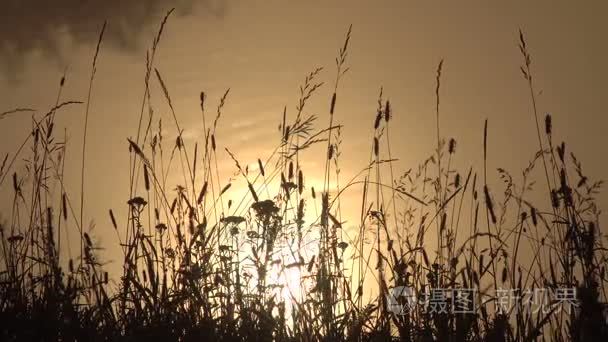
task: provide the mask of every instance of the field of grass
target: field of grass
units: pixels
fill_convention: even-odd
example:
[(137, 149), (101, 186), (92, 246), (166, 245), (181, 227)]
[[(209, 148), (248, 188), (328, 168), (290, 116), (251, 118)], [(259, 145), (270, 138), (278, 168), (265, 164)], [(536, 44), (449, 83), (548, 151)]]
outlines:
[[(453, 161), (458, 157), (456, 140), (442, 137), (440, 102), (442, 61), (436, 71), (436, 152), (411, 170), (397, 170), (393, 165), (398, 153), (391, 151), (392, 107), (380, 92), (376, 113), (370, 113), (369, 161), (353, 179), (343, 179), (339, 171), (342, 146), (341, 124), (335, 116), (344, 100), (339, 94), (348, 70), (349, 29), (336, 57), (335, 76), (327, 84), (320, 80), (320, 68), (305, 76), (296, 113), (284, 113), (274, 153), (257, 159), (257, 167), (251, 169), (230, 150), (219, 150), (216, 133), (229, 90), (212, 110), (204, 91), (199, 98), (204, 139), (187, 146), (181, 136), (166, 136), (163, 124), (184, 132), (173, 109), (170, 92), (153, 62), (167, 21), (165, 17), (148, 53), (139, 125), (128, 143), (130, 156), (130, 197), (124, 199), (129, 209), (128, 218), (117, 217), (110, 208), (107, 222), (120, 241), (122, 274), (108, 274), (98, 260), (99, 249), (84, 226), (82, 208), (89, 195), (83, 187), (70, 196), (63, 179), (65, 145), (54, 126), (55, 114), (76, 102), (62, 102), (63, 78), (59, 86), (56, 106), (35, 117), (32, 132), (17, 151), (0, 151), (0, 185), (12, 182), (12, 190), (1, 194), (13, 198), (13, 210), (7, 222), (0, 222), (0, 339), (4, 341), (49, 340), (217, 340), (252, 341), (608, 341), (606, 254), (595, 198), (603, 183), (587, 178), (574, 154), (552, 131), (551, 117), (540, 114), (536, 106), (532, 61), (524, 35), (520, 33), (522, 85), (530, 90), (530, 119), (539, 138), (528, 167), (516, 176), (488, 164), (489, 124), (479, 134), (484, 153), (482, 170), (453, 168)], [(324, 166), (322, 187), (307, 186), (302, 159), (306, 150), (321, 149), (317, 162)], [(172, 122), (162, 122), (151, 109), (150, 83), (157, 82), (171, 111)], [(358, 225), (356, 232), (346, 230), (340, 203), (346, 190), (361, 203), (359, 214), (347, 220)], [(333, 96), (327, 100), (327, 113), (308, 115), (305, 107), (321, 87), (333, 87)], [(63, 234), (79, 235), (79, 257), (61, 262)], [(83, 103), (88, 118), (97, 58), (104, 38), (102, 29), (93, 62), (88, 97)], [(233, 164), (238, 175), (230, 183), (218, 175), (219, 163)], [(83, 185), (89, 159), (85, 153), (88, 128), (86, 122), (81, 147)], [(239, 182), (244, 190), (236, 202), (225, 198)], [(179, 184), (167, 184), (168, 175), (177, 173), (184, 180)], [(22, 108), (0, 114), (0, 119), (29, 109)], [(500, 186), (490, 185), (489, 177), (500, 177)], [(22, 161), (27, 174), (15, 171)]]

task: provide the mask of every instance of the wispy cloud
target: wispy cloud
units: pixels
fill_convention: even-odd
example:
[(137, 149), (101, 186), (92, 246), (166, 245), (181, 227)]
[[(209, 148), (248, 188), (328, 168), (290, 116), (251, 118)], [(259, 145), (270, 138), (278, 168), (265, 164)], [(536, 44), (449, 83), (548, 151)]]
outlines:
[(158, 23), (166, 11), (174, 7), (178, 16), (190, 15), (196, 10), (212, 16), (222, 16), (226, 10), (226, 1), (218, 0), (126, 0), (59, 0), (49, 1), (27, 0), (5, 0), (1, 6), (2, 10), (0, 21), (0, 72), (9, 77), (16, 77), (24, 68), (23, 60), (31, 51), (38, 51), (48, 57), (58, 59), (61, 55), (60, 40), (65, 33), (74, 44), (95, 44), (101, 27), (107, 19), (108, 25), (105, 35), (105, 42), (108, 46), (126, 52), (136, 51), (140, 44), (141, 33), (152, 24)]

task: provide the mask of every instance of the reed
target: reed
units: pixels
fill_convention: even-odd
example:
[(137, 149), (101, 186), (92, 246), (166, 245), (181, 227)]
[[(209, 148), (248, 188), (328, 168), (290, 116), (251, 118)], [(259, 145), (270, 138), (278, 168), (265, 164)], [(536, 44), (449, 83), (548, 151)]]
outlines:
[[(201, 91), (200, 100), (203, 138), (192, 145), (185, 143), (177, 109), (172, 104), (170, 88), (153, 61), (171, 11), (165, 17), (147, 55), (141, 113), (135, 137), (126, 139), (130, 157), (128, 216), (123, 221), (109, 208), (107, 225), (117, 234), (123, 263), (121, 274), (107, 274), (102, 265), (95, 230), (83, 226), (86, 193), (84, 188), (87, 128), (95, 73), (103, 35), (102, 29), (93, 62), (85, 115), (79, 207), (74, 208), (73, 197), (64, 185), (66, 144), (56, 136), (55, 117), (66, 106), (81, 104), (60, 99), (66, 76), (61, 78), (56, 105), (44, 115), (25, 107), (0, 114), (2, 120), (32, 112), (33, 127), (16, 152), (3, 154), (0, 170), (0, 186), (7, 178), (13, 185), (4, 195), (14, 199), (8, 222), (1, 222), (0, 336), (1, 340), (129, 340), (149, 338), (169, 340), (344, 341), (583, 341), (608, 339), (606, 316), (606, 254), (595, 197), (604, 183), (586, 177), (580, 161), (558, 140), (552, 116), (546, 116), (544, 137), (541, 131), (533, 88), (528, 47), (520, 32), (520, 48), (525, 60), (522, 71), (531, 93), (539, 147), (518, 179), (506, 167), (491, 171), (492, 159), (489, 123), (485, 121), (483, 136), (483, 170), (455, 168), (460, 152), (455, 138), (445, 139), (440, 130), (440, 90), (443, 59), (436, 68), (436, 144), (431, 155), (411, 170), (397, 170), (394, 163), (399, 153), (390, 147), (395, 119), (408, 120), (379, 92), (377, 109), (370, 116), (369, 162), (350, 180), (341, 175), (342, 141), (338, 96), (346, 73), (352, 26), (348, 30), (336, 60), (335, 78), (326, 117), (305, 114), (306, 105), (319, 97), (323, 68), (316, 68), (303, 79), (295, 113), (282, 112), (279, 138), (271, 154), (243, 162), (218, 132), (230, 89), (219, 98), (212, 121), (207, 109), (212, 101)], [(555, 304), (534, 312), (526, 306), (526, 289), (544, 288), (576, 303), (570, 312)], [(153, 116), (149, 81), (153, 71), (170, 109), (176, 136), (168, 136), (161, 119)], [(315, 190), (302, 161), (316, 157), (308, 151), (316, 146), (322, 147), (323, 185)], [(358, 225), (353, 231), (343, 226), (350, 213), (342, 211), (341, 202), (346, 195), (361, 200)], [(542, 161), (547, 190), (534, 188), (535, 168)], [(219, 164), (233, 164), (237, 172), (229, 181), (220, 179)], [(513, 289), (517, 295), (505, 309), (501, 289)], [(66, 235), (77, 235), (80, 249), (72, 255)], [(25, 175), (15, 171), (18, 161), (25, 160)], [(168, 184), (171, 175), (182, 175), (178, 184)], [(465, 313), (459, 305), (475, 303), (475, 307)]]

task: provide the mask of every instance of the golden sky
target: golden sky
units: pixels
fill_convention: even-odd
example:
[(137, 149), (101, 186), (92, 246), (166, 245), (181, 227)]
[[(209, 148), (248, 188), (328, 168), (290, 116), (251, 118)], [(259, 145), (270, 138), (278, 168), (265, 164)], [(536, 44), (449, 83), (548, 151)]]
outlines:
[[(345, 174), (350, 176), (366, 165), (378, 95), (381, 85), (394, 110), (393, 149), (400, 170), (414, 168), (433, 151), (435, 140), (435, 73), (439, 59), (444, 59), (441, 92), (441, 129), (444, 136), (458, 141), (457, 168), (481, 167), (483, 123), (488, 118), (491, 170), (502, 166), (518, 178), (538, 148), (527, 86), (518, 68), (523, 60), (517, 47), (519, 27), (525, 32), (531, 52), (540, 113), (552, 113), (556, 138), (567, 142), (568, 150), (576, 153), (590, 179), (602, 179), (608, 175), (605, 135), (608, 125), (606, 109), (608, 45), (606, 41), (608, 4), (604, 1), (573, 2), (569, 1), (319, 1), (205, 1), (191, 7), (190, 1), (175, 1), (179, 13), (169, 19), (155, 64), (165, 80), (188, 141), (201, 138), (199, 92), (206, 91), (211, 112), (226, 89), (231, 89), (220, 124), (218, 145), (229, 148), (245, 163), (255, 163), (257, 157), (265, 157), (278, 140), (277, 128), (285, 105), (292, 115), (298, 98), (298, 88), (308, 72), (324, 65), (321, 80), (328, 82), (313, 99), (308, 111), (325, 124), (335, 76), (334, 60), (349, 25), (353, 25), (348, 64), (351, 68), (338, 90), (337, 120), (344, 124), (342, 166)], [(95, 221), (98, 231), (109, 230), (108, 208), (125, 213), (128, 196), (128, 147), (126, 138), (135, 136), (142, 98), (146, 48), (150, 45), (164, 12), (174, 4), (151, 0), (148, 5), (124, 5), (117, 1), (105, 1), (99, 10), (87, 9), (85, 21), (74, 8), (76, 1), (59, 1), (55, 10), (39, 6), (25, 12), (23, 6), (10, 2), (24, 20), (15, 15), (1, 28), (0, 111), (26, 106), (44, 112), (54, 105), (59, 81), (67, 67), (63, 100), (85, 100), (98, 29), (106, 18), (110, 32), (100, 52), (89, 120), (86, 221)], [(80, 181), (80, 158), (84, 107), (73, 107), (60, 113), (58, 126), (67, 128), (68, 142), (66, 172), (68, 190), (77, 200)], [(0, 121), (0, 153), (13, 153), (32, 125), (28, 114), (18, 114)], [(170, 128), (170, 112), (155, 81), (152, 96), (157, 113), (162, 115)], [(220, 166), (223, 172), (233, 172), (234, 166), (227, 156)], [(0, 198), (1, 208), (9, 208), (10, 195)], [(5, 183), (0, 190), (1, 194), (11, 193), (10, 183)], [(600, 207), (608, 206), (608, 195), (600, 196)], [(101, 235), (101, 240), (113, 243), (113, 235)], [(312, 157), (306, 168), (316, 169)]]

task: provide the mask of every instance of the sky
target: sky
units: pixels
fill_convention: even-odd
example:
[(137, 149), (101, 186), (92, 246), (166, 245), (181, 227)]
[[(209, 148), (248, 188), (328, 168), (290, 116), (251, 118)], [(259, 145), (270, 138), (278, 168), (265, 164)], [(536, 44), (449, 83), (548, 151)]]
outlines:
[[(186, 142), (201, 138), (199, 95), (204, 90), (213, 109), (226, 89), (231, 88), (219, 127), (218, 144), (231, 150), (248, 164), (268, 154), (278, 140), (277, 129), (284, 107), (293, 115), (304, 76), (319, 66), (325, 67), (319, 78), (326, 83), (312, 100), (309, 110), (325, 123), (335, 75), (335, 59), (349, 25), (353, 25), (347, 65), (351, 68), (339, 86), (336, 119), (344, 124), (342, 166), (346, 174), (354, 174), (367, 164), (379, 89), (392, 104), (395, 127), (391, 142), (399, 171), (414, 168), (434, 151), (435, 137), (435, 80), (437, 64), (444, 59), (441, 83), (441, 133), (447, 138), (454, 137), (458, 144), (457, 168), (481, 167), (484, 119), (488, 119), (491, 170), (502, 166), (519, 179), (538, 148), (528, 87), (519, 70), (522, 60), (518, 47), (518, 29), (524, 31), (530, 52), (540, 115), (551, 112), (556, 140), (567, 142), (568, 149), (576, 154), (590, 180), (604, 179), (608, 174), (605, 137), (608, 125), (605, 106), (608, 48), (606, 41), (608, 4), (604, 1), (573, 2), (569, 1), (348, 1), (247, 1), (243, 0), (167, 1), (91, 1), (59, 0), (50, 5), (43, 2), (8, 0), (0, 17), (0, 112), (20, 107), (33, 108), (43, 113), (54, 105), (60, 78), (67, 73), (62, 99), (86, 101), (92, 59), (102, 23), (107, 20), (107, 32), (98, 59), (87, 135), (87, 163), (85, 222), (94, 222), (101, 241), (114, 242), (113, 235), (103, 233), (111, 228), (107, 209), (124, 210), (128, 195), (128, 137), (135, 136), (144, 87), (145, 55), (167, 10), (176, 7), (165, 28), (156, 60), (185, 131)], [(78, 199), (84, 106), (72, 106), (58, 115), (58, 126), (67, 131), (66, 187)], [(31, 126), (31, 114), (18, 113), (0, 121), (0, 153), (14, 153)], [(156, 83), (152, 95), (158, 112), (170, 123), (170, 115)], [(227, 155), (220, 167), (225, 174), (235, 171)], [(10, 208), (10, 196), (3, 195), (0, 208)], [(598, 197), (601, 208), (608, 206), (608, 198), (604, 193)], [(1, 194), (12, 192), (9, 182), (0, 187)], [(312, 157), (306, 167), (320, 169)], [(106, 259), (116, 260), (111, 249)]]

